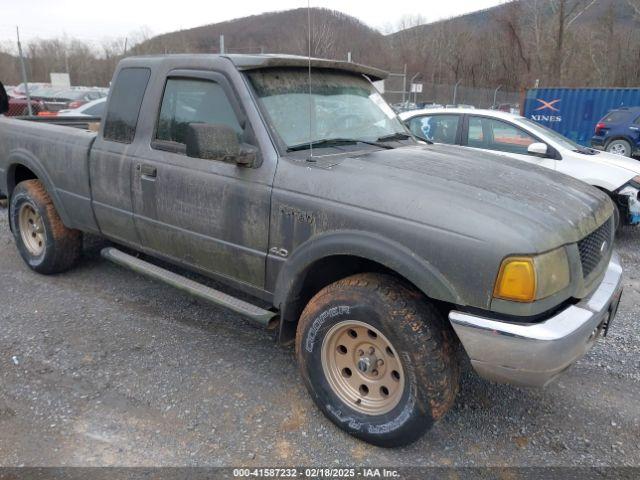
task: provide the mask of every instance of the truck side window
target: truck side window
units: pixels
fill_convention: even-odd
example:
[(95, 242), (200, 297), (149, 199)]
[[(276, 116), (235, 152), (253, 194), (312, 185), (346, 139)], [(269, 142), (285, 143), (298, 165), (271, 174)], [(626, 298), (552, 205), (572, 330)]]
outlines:
[(151, 74), (151, 70), (147, 68), (125, 68), (120, 71), (114, 85), (105, 121), (104, 139), (127, 144), (132, 143), (135, 135), (138, 118), (144, 96)]
[(192, 123), (199, 123), (223, 125), (229, 126), (241, 136), (243, 130), (224, 90), (219, 84), (212, 81), (196, 79), (171, 79), (167, 80), (158, 121), (156, 137), (157, 140), (184, 144), (188, 125)]

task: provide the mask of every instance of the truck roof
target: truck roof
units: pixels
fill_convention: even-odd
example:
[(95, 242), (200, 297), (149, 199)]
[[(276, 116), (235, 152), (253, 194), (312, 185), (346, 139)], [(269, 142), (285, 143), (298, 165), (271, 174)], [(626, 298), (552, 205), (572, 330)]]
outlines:
[[(309, 58), (304, 56), (279, 54), (171, 54), (169, 55), (150, 55), (130, 57), (125, 62), (144, 60), (159, 61), (175, 58), (177, 59), (196, 58), (201, 60), (223, 58), (230, 60), (238, 70), (242, 71), (266, 68), (281, 67), (309, 67)], [(313, 68), (340, 70), (367, 75), (373, 81), (383, 80), (388, 77), (388, 73), (380, 69), (352, 62), (328, 59), (315, 58), (311, 57), (310, 62)]]

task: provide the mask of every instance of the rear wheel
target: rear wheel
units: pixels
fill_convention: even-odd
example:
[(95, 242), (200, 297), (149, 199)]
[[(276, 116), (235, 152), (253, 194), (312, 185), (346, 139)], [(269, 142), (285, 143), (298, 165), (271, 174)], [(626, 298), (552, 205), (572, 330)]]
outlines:
[(625, 140), (620, 139), (614, 140), (610, 142), (607, 146), (606, 151), (613, 154), (625, 156), (630, 157), (631, 155), (631, 146), (629, 142)]
[(297, 358), (307, 387), (317, 405), (331, 421), (350, 434), (376, 445), (391, 447), (409, 444), (417, 439), (445, 414), (453, 403), (458, 389), (458, 366), (455, 359), (452, 336), (441, 315), (421, 294), (391, 276), (374, 274), (359, 274), (337, 282), (323, 289), (309, 302), (300, 319), (296, 341)]
[(81, 255), (82, 247), (82, 236), (81, 232), (67, 228), (62, 222), (49, 195), (39, 180), (30, 180), (20, 183), (14, 190), (11, 197), (9, 216), (17, 247), (24, 261), (35, 271), (45, 274), (52, 274), (65, 271), (75, 265)]

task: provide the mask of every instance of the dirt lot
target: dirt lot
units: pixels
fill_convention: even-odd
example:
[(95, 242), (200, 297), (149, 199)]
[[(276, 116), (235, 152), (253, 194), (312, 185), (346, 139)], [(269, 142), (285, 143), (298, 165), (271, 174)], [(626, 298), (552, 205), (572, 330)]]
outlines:
[(407, 448), (388, 450), (372, 447), (343, 434), (318, 412), (302, 386), (290, 348), (275, 347), (269, 335), (236, 315), (195, 301), (181, 293), (103, 261), (98, 254), (99, 242), (88, 242), (85, 261), (71, 273), (47, 278), (31, 272), (19, 258), (7, 226), (6, 210), (0, 209), (0, 466), (161, 466), (222, 466), (281, 465), (344, 466), (348, 465), (423, 466), (467, 466), (616, 465), (640, 466), (640, 336), (638, 326), (640, 307), (640, 229), (625, 229), (617, 242), (626, 270), (626, 292), (611, 334), (560, 379), (545, 390), (531, 390), (487, 383), (468, 371), (464, 373), (461, 393), (451, 413), (419, 442)]

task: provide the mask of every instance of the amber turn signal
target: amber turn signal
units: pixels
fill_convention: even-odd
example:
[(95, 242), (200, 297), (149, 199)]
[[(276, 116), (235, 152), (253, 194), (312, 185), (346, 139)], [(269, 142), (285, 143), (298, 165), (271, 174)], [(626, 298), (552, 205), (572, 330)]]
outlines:
[(511, 257), (504, 260), (501, 265), (494, 292), (494, 297), (506, 300), (521, 302), (531, 302), (535, 300), (537, 283), (534, 262), (532, 258), (522, 257)]

